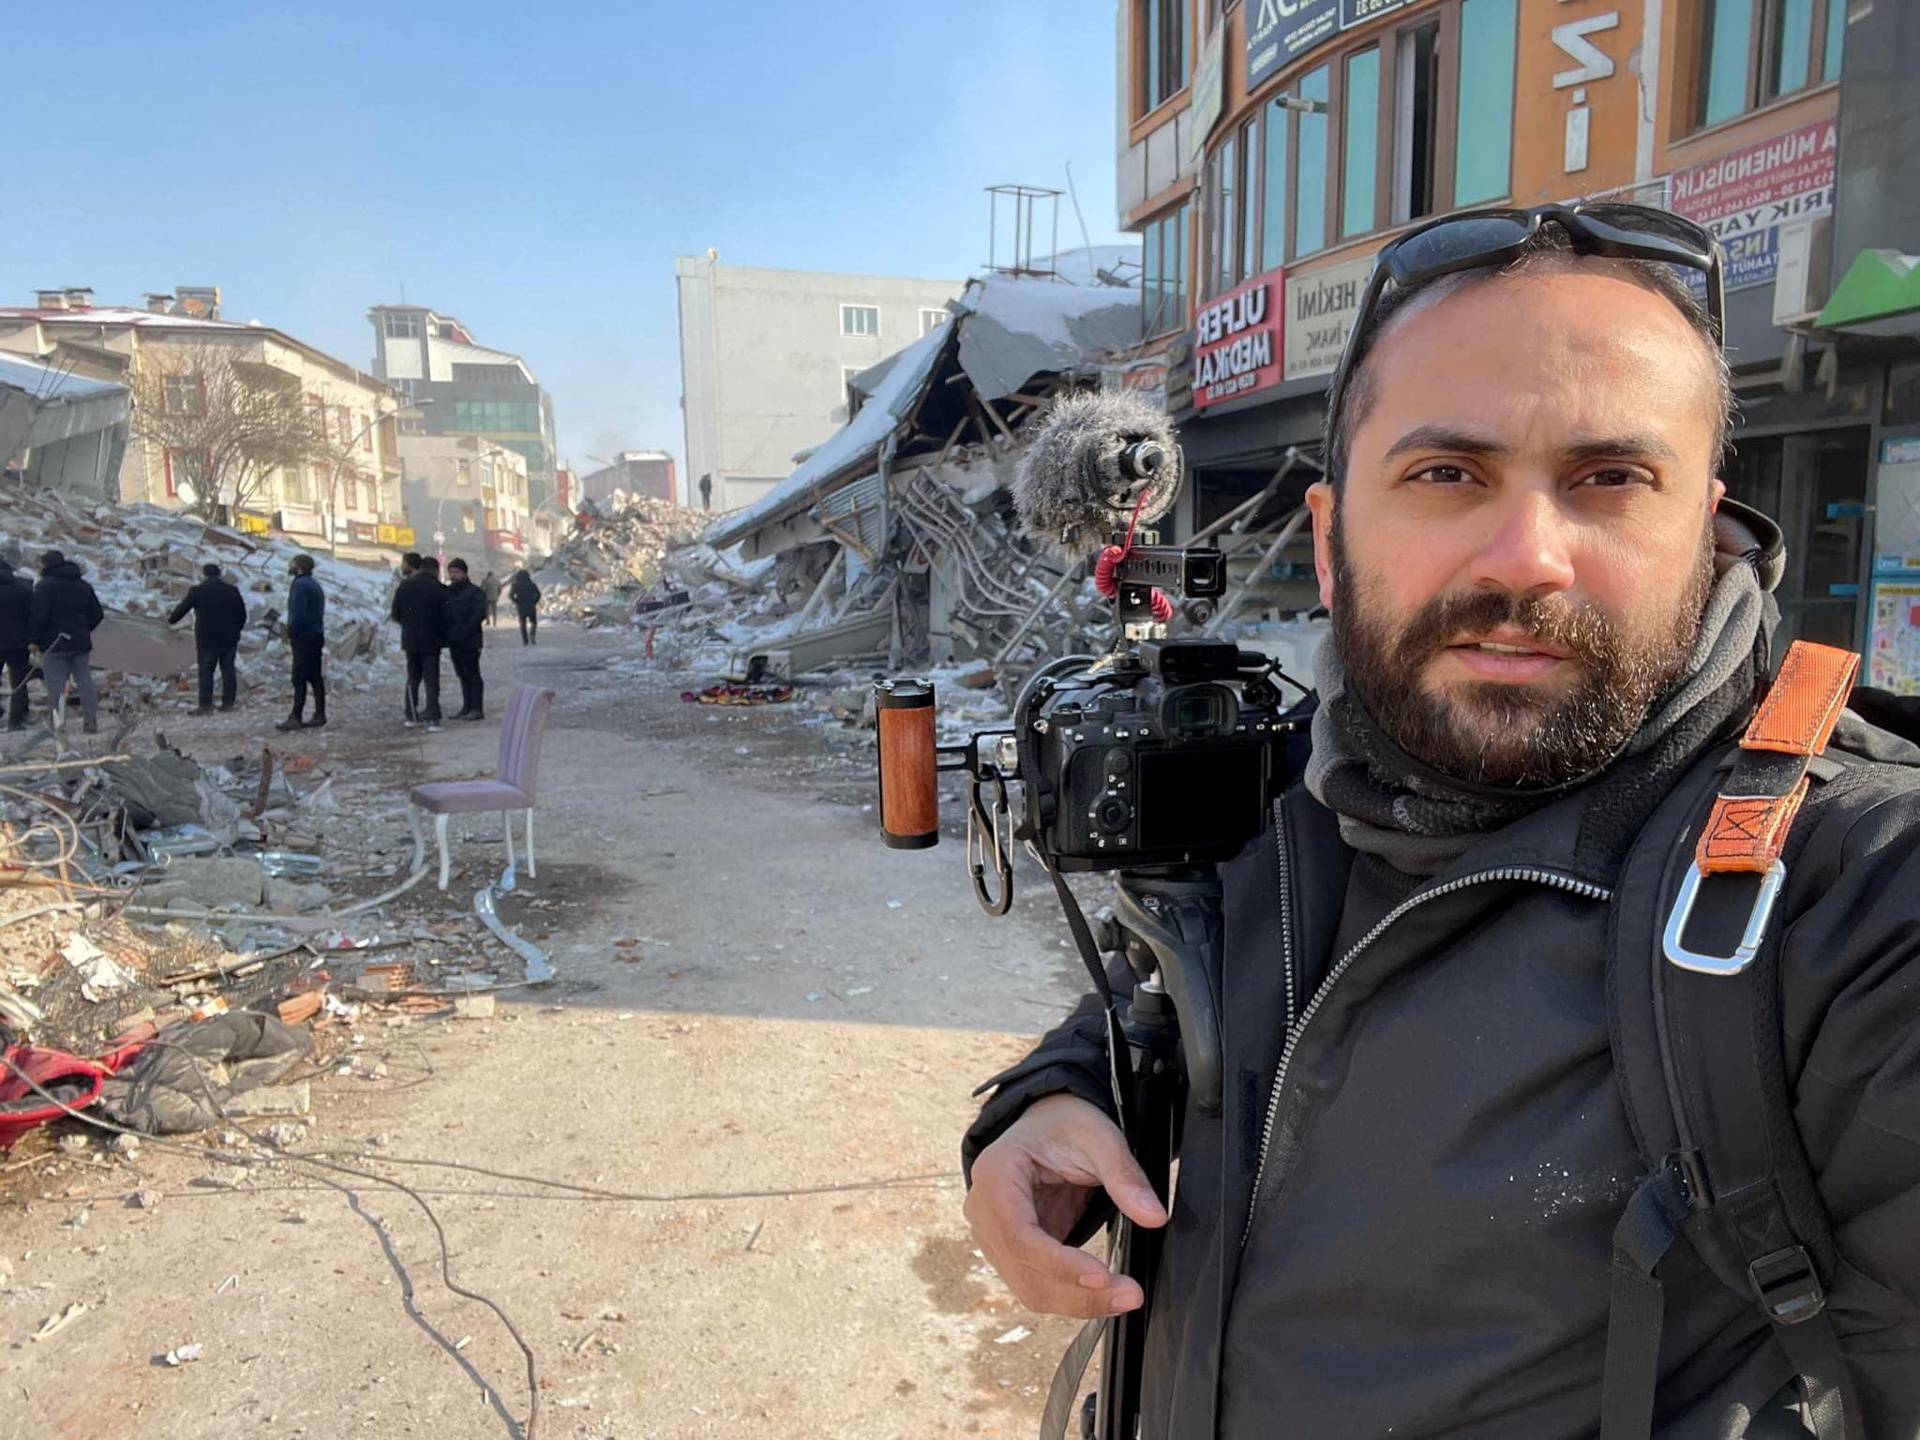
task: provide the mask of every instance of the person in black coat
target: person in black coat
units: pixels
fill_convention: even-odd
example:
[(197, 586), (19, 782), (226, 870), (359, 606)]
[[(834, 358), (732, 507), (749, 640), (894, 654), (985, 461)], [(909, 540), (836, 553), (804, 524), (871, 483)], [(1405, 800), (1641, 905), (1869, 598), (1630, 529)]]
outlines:
[(41, 669), (55, 723), (64, 719), (64, 696), (70, 679), (82, 703), (85, 733), (97, 733), (97, 694), (90, 666), (91, 634), (104, 620), (104, 611), (93, 588), (83, 577), (82, 566), (54, 549), (42, 554), (41, 577), (33, 591), (30, 622), (30, 639), (41, 650)]
[(28, 678), (32, 670), (29, 646), (31, 642), (32, 588), (30, 583), (15, 576), (10, 563), (0, 558), (0, 679), (6, 686), (6, 728), (12, 731), (24, 730), (29, 709)]
[(423, 723), (430, 732), (440, 731), (442, 716), (439, 702), (440, 652), (446, 643), (444, 630), (447, 590), (440, 580), (438, 559), (432, 556), (423, 556), (415, 573), (400, 583), (395, 592), (390, 617), (400, 624), (402, 648), (406, 655), (409, 716), (405, 723), (408, 729)]
[(524, 567), (518, 567), (509, 581), (508, 592), (518, 616), (520, 634), (523, 644), (537, 644), (537, 608), (542, 592)]
[(463, 559), (455, 558), (448, 565), (449, 581), (444, 606), (444, 631), (447, 648), (462, 689), (462, 708), (454, 720), (484, 721), (483, 693), (484, 685), (480, 665), (484, 626), (487, 615), (487, 602), (483, 588), (470, 582), (468, 565)]
[(192, 612), (198, 663), (199, 692), (197, 714), (211, 714), (214, 672), (217, 666), (221, 680), (221, 710), (231, 710), (235, 707), (237, 693), (236, 650), (248, 616), (245, 602), (236, 586), (226, 580), (218, 564), (203, 564), (201, 582), (193, 586), (167, 619), (170, 625), (177, 624)]

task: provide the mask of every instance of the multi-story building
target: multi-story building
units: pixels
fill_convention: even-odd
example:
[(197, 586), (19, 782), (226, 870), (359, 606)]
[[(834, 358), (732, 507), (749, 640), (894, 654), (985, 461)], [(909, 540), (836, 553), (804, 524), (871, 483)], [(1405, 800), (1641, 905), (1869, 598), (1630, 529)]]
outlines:
[(444, 559), (457, 555), (467, 559), (475, 574), (520, 563), (532, 548), (530, 482), (523, 454), (481, 435), (430, 435), (402, 433), (397, 444), (404, 472), (402, 486), (407, 522), (421, 547)]
[[(62, 370), (126, 383), (136, 395), (162, 387), (160, 405), (189, 418), (207, 404), (208, 385), (216, 373), (288, 388), (303, 397), (315, 422), (302, 459), (250, 471), (244, 494), (234, 496), (228, 518), (243, 529), (277, 528), (306, 542), (330, 547), (376, 543), (380, 527), (397, 521), (400, 510), (396, 417), (403, 399), (380, 380), (274, 328), (222, 320), (216, 287), (180, 287), (178, 293), (148, 295), (146, 309), (95, 304), (85, 288), (37, 292), (33, 308), (0, 308), (0, 350), (51, 362)], [(118, 475), (115, 499), (178, 508), (229, 497), (204, 495), (206, 454), (185, 440), (196, 430), (193, 424), (143, 426), (137, 414)], [(168, 428), (180, 432), (182, 444), (165, 445), (153, 435)]]
[[(1789, 637), (1867, 645), (1876, 609), (1892, 617), (1909, 590), (1874, 584), (1875, 560), (1913, 566), (1911, 598), (1920, 603), (1920, 530), (1888, 536), (1891, 510), (1920, 515), (1920, 330), (1911, 315), (1824, 313), (1830, 293), (1874, 247), (1914, 248), (1920, 205), (1915, 109), (1895, 103), (1920, 56), (1920, 6), (1848, 6), (1844, 0), (1124, 0), (1117, 6), (1120, 222), (1145, 238), (1147, 345), (1168, 363), (1168, 403), (1196, 478), (1182, 504), (1185, 525), (1201, 526), (1267, 486), (1289, 451), (1317, 457), (1328, 381), (1377, 249), (1404, 226), (1455, 210), (1604, 196), (1666, 205), (1715, 231), (1726, 253), (1727, 342), (1744, 419), (1725, 475), (1732, 493), (1777, 516), (1786, 531), (1791, 566), (1779, 593)], [(1280, 502), (1290, 504), (1317, 473), (1309, 462), (1288, 477)]]
[(622, 451), (609, 458), (612, 462), (580, 477), (581, 499), (600, 502), (617, 490), (678, 503), (680, 499), (674, 458), (665, 451), (649, 450), (645, 451)]
[(960, 281), (872, 277), (724, 266), (711, 251), (703, 258), (676, 258), (689, 501), (728, 511), (752, 503), (792, 471), (798, 454), (822, 442), (847, 420), (849, 380), (946, 320), (946, 302), (962, 293)]
[(461, 321), (416, 305), (376, 305), (368, 314), (376, 337), (374, 372), (416, 403), (421, 414), (402, 423), (408, 433), (431, 435), (478, 435), (518, 452), (525, 459), (534, 507), (544, 504), (553, 490), (557, 461), (552, 402), (522, 357), (479, 345)]

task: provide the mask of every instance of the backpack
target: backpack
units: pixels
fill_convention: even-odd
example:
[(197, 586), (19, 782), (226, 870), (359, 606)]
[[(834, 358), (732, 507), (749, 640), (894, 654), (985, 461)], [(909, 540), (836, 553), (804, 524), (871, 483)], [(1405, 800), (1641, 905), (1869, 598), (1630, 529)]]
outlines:
[[(1812, 783), (1823, 783), (1846, 767), (1823, 752), (1851, 692), (1860, 659), (1851, 652), (1795, 641), (1731, 761), (1679, 785), (1638, 837), (1621, 873), (1609, 922), (1608, 999), (1614, 1063), (1645, 1173), (1614, 1233), (1600, 1440), (1646, 1440), (1652, 1428), (1663, 1310), (1659, 1264), (1682, 1235), (1714, 1276), (1759, 1309), (1800, 1380), (1803, 1422), (1816, 1440), (1866, 1440), (1860, 1406), (1825, 1298), (1839, 1262), (1828, 1217), (1795, 1124), (1783, 1057), (1778, 928), (1769, 922), (1785, 873), (1792, 820)], [(1880, 692), (1862, 690), (1852, 708), (1912, 740), (1920, 707)]]

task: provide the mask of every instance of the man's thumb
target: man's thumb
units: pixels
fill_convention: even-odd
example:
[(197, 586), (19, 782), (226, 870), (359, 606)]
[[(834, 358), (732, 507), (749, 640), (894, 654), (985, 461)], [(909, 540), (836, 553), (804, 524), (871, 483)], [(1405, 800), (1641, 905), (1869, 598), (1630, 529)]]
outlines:
[(1088, 1158), (1104, 1189), (1118, 1209), (1131, 1220), (1150, 1229), (1166, 1224), (1167, 1214), (1143, 1171), (1127, 1147), (1123, 1135), (1117, 1127), (1109, 1127), (1091, 1146)]

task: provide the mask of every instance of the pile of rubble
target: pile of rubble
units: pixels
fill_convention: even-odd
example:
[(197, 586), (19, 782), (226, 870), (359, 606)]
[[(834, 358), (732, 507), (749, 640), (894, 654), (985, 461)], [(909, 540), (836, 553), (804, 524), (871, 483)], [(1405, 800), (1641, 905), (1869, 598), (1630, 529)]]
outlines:
[[(40, 1098), (13, 1068), (35, 1063), (45, 1086), (56, 1072), (88, 1083), (65, 1103), (99, 1103), (116, 1122), (163, 1134), (199, 1125), (146, 1120), (115, 1103), (114, 1076), (137, 1078), (182, 1046), (252, 1046), (248, 1055), (207, 1058), (216, 1079), (245, 1063), (353, 1045), (355, 1025), (383, 1014), (412, 1020), (490, 1011), (493, 989), (526, 981), (519, 959), (497, 952), (486, 926), (469, 914), (449, 918), (431, 887), (415, 892), (428, 871), (425, 847), (405, 800), (349, 770), (330, 775), (309, 756), (270, 750), (205, 766), (156, 738), (150, 748), (117, 743), (113, 754), (61, 759), (49, 734), (0, 768), (0, 1041), (10, 1065), (0, 1072), (0, 1150), (17, 1139)], [(260, 1100), (264, 1104), (306, 1109), (305, 1097)], [(175, 1113), (213, 1123), (195, 1101)]]
[[(0, 551), (22, 579), (33, 580), (41, 552), (54, 548), (81, 564), (109, 616), (96, 636), (95, 669), (106, 695), (148, 703), (174, 702), (185, 692), (194, 663), (191, 620), (169, 629), (165, 620), (209, 562), (218, 564), (246, 599), (249, 615), (240, 646), (242, 659), (279, 644), (291, 560), (303, 548), (284, 537), (259, 537), (206, 523), (188, 514), (144, 504), (87, 506), (53, 491), (28, 492), (0, 485)], [(390, 625), (385, 624), (393, 573), (386, 568), (318, 554), (317, 576), (327, 592), (329, 678), (348, 685), (371, 679), (372, 661), (389, 642)], [(241, 665), (243, 677), (265, 676), (268, 667)]]
[(543, 591), (542, 606), (548, 613), (564, 616), (590, 626), (629, 618), (634, 605), (660, 589), (670, 549), (695, 543), (713, 518), (708, 512), (685, 508), (658, 498), (617, 490), (601, 501), (584, 501), (577, 510), (575, 531), (557, 548), (534, 578)]

